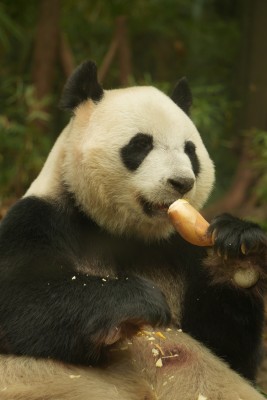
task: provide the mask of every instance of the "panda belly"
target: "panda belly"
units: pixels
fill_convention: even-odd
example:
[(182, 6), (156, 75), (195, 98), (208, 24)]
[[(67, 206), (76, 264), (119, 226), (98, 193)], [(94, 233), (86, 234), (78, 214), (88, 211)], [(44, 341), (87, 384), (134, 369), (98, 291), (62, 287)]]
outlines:
[(96, 249), (101, 248), (101, 253), (90, 251), (90, 255), (85, 255), (82, 262), (77, 270), (80, 274), (102, 276), (102, 287), (105, 291), (105, 286), (109, 280), (127, 280), (133, 275), (143, 279), (149, 280), (153, 285), (164, 293), (172, 314), (172, 324), (179, 328), (181, 323), (183, 298), (185, 294), (185, 288), (187, 284), (186, 277), (181, 271), (181, 266), (177, 261), (178, 259), (179, 249), (177, 249), (177, 260), (172, 263), (170, 260), (173, 256), (166, 246), (145, 245), (142, 243), (112, 238), (107, 239), (105, 235), (101, 240), (98, 236)]

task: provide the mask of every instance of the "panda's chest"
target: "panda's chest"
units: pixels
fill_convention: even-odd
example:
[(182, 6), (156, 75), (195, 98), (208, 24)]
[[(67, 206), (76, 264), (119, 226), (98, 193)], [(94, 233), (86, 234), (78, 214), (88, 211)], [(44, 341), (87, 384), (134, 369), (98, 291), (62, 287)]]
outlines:
[(175, 250), (169, 243), (153, 244), (146, 244), (136, 240), (114, 237), (106, 233), (99, 230), (95, 230), (85, 233), (80, 241), (79, 258), (79, 262), (77, 268), (79, 273), (100, 276), (104, 279), (114, 278), (122, 276), (126, 278), (132, 274), (149, 279), (155, 283), (165, 294), (175, 319), (180, 321), (182, 299), (184, 295), (185, 285), (186, 280), (185, 278), (183, 262), (180, 260), (184, 257), (179, 257), (180, 249)]

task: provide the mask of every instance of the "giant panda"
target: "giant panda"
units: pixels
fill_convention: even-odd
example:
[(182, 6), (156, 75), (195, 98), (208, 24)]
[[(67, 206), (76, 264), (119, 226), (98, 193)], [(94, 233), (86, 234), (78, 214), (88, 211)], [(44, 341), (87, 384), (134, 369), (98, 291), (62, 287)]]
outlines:
[[(0, 400), (69, 400), (150, 400), (154, 399), (175, 400), (255, 400), (264, 398), (252, 387), (260, 360), (264, 310), (263, 293), (266, 274), (267, 243), (265, 235), (258, 225), (223, 213), (210, 222), (209, 234), (216, 238), (213, 249), (201, 248), (188, 243), (176, 232), (167, 215), (168, 206), (179, 198), (187, 198), (196, 209), (202, 208), (210, 193), (214, 182), (214, 166), (196, 128), (188, 115), (191, 103), (191, 93), (185, 78), (179, 81), (170, 98), (153, 87), (136, 87), (104, 91), (97, 79), (97, 71), (94, 62), (86, 61), (78, 67), (69, 79), (63, 91), (61, 107), (72, 112), (71, 120), (57, 140), (40, 174), (32, 184), (23, 198), (12, 207), (0, 225)], [(259, 280), (249, 288), (239, 287), (233, 277), (238, 268), (256, 270)]]

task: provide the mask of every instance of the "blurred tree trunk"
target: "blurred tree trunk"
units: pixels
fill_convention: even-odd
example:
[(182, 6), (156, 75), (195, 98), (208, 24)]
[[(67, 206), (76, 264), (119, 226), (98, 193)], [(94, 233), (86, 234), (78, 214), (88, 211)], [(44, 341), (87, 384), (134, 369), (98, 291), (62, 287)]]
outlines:
[(230, 189), (222, 199), (207, 210), (207, 215), (212, 216), (218, 212), (224, 211), (229, 212), (235, 211), (236, 213), (241, 215), (246, 212), (249, 203), (251, 207), (256, 197), (253, 193), (253, 189), (258, 178), (257, 173), (253, 167), (254, 155), (251, 149), (251, 142), (253, 133), (253, 129), (263, 130), (267, 130), (267, 45), (266, 36), (267, 4), (267, 0), (247, 0), (243, 2), (243, 40), (239, 65), (238, 70), (239, 76), (237, 83), (241, 89), (239, 93), (239, 97), (243, 103), (238, 124), (237, 130), (248, 133), (244, 140), (240, 139), (240, 160)]
[(267, 47), (266, 32), (267, 10), (267, 4), (266, 0), (248, 0), (247, 12), (250, 23), (247, 29), (248, 30), (247, 41), (247, 49), (245, 49), (247, 58), (245, 61), (246, 69), (244, 69), (244, 94), (246, 101), (243, 114), (243, 128), (247, 129), (251, 129), (255, 128), (265, 130), (267, 129)]
[(33, 82), (36, 89), (37, 100), (41, 99), (50, 93), (53, 81), (53, 77), (59, 45), (59, 30), (60, 8), (60, 0), (41, 0), (39, 4), (39, 18), (37, 24), (36, 34), (34, 48), (32, 74)]
[(60, 58), (62, 67), (66, 78), (70, 76), (73, 71), (75, 67), (75, 62), (73, 54), (70, 46), (66, 36), (65, 35), (61, 33), (60, 38)]
[(131, 50), (128, 36), (127, 17), (125, 16), (118, 16), (115, 21), (115, 30), (110, 46), (104, 59), (99, 69), (98, 74), (98, 78), (102, 84), (116, 55), (118, 55), (119, 67), (119, 78), (121, 86), (127, 86), (129, 83), (129, 78), (131, 74), (132, 70), (131, 57)]
[(128, 33), (127, 20), (127, 16), (121, 16), (116, 19), (117, 31), (118, 35), (120, 44), (118, 50), (119, 54), (120, 82), (122, 86), (128, 86), (130, 76), (132, 71), (131, 64), (131, 54)]
[(102, 63), (99, 69), (98, 70), (98, 79), (102, 84), (106, 76), (113, 61), (115, 56), (118, 49), (119, 43), (118, 31), (117, 28), (113, 36), (111, 43)]

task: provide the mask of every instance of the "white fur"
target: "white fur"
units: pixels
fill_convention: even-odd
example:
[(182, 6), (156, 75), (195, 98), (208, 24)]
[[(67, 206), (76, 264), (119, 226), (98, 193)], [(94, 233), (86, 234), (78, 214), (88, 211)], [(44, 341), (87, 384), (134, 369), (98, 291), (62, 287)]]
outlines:
[[(214, 168), (205, 147), (195, 126), (185, 113), (168, 97), (153, 87), (134, 87), (132, 88), (106, 91), (102, 100), (96, 105), (89, 100), (78, 107), (68, 129), (62, 132), (63, 140), (59, 138), (55, 146), (56, 150), (52, 151), (42, 172), (27, 193), (41, 195), (55, 195), (59, 177), (69, 186), (81, 208), (99, 224), (115, 234), (121, 233), (140, 236), (148, 240), (166, 238), (174, 231), (167, 217), (167, 213), (161, 213), (151, 218), (144, 213), (137, 198), (141, 195), (152, 203), (171, 203), (177, 199), (178, 194), (167, 182), (168, 178), (185, 177), (195, 178), (195, 186), (185, 196), (196, 208), (202, 207), (212, 188), (214, 177)], [(137, 170), (132, 172), (125, 167), (120, 157), (120, 149), (128, 143), (133, 136), (140, 132), (152, 135), (154, 147)], [(188, 139), (195, 143), (201, 166), (200, 174), (195, 177), (188, 157), (184, 152), (184, 144)], [(63, 170), (63, 177), (59, 175)]]
[(34, 180), (29, 188), (26, 193), (24, 197), (33, 195), (41, 197), (44, 197), (51, 193), (54, 195), (59, 195), (59, 191), (60, 185), (62, 178), (61, 172), (66, 150), (66, 146), (67, 136), (69, 129), (69, 124), (62, 132), (53, 147), (38, 177)]

